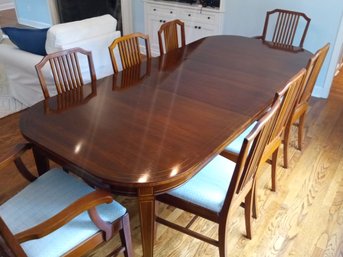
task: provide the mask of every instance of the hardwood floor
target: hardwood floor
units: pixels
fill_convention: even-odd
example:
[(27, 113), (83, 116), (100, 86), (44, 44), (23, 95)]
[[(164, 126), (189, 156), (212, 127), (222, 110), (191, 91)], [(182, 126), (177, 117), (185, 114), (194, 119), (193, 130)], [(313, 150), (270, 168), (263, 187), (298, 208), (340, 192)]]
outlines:
[[(258, 187), (258, 219), (253, 221), (253, 240), (245, 239), (244, 215), (241, 209), (232, 219), (232, 227), (229, 232), (228, 246), (232, 257), (258, 257), (265, 256), (284, 257), (288, 256), (301, 257), (343, 257), (343, 70), (334, 80), (329, 99), (311, 99), (311, 107), (306, 120), (304, 144), (304, 148), (302, 152), (295, 149), (295, 130), (292, 134), (289, 169), (282, 169), (281, 164), (282, 158), (279, 158), (278, 175), (278, 191), (274, 194), (270, 189), (270, 167), (266, 164), (259, 173)], [(155, 256), (166, 257), (219, 256), (217, 248), (158, 224), (155, 246)], [(4, 155), (13, 145), (24, 140), (20, 134), (19, 125), (19, 113), (0, 119), (0, 156)], [(23, 187), (27, 182), (15, 171), (15, 167), (12, 165), (0, 171), (0, 204)], [(117, 200), (128, 208), (131, 220), (131, 226), (135, 256), (141, 256), (139, 221), (136, 199), (127, 197), (117, 197)], [(161, 204), (158, 211), (162, 216), (177, 221), (181, 224), (185, 223), (191, 218), (189, 214)], [(200, 219), (193, 224), (193, 228), (207, 235), (216, 236), (217, 230), (215, 224)], [(93, 252), (90, 256), (105, 256), (107, 249), (118, 242), (118, 236), (103, 247)], [(32, 155), (30, 153), (25, 160), (32, 169), (34, 165)], [(4, 17), (0, 15), (0, 25), (4, 21)]]

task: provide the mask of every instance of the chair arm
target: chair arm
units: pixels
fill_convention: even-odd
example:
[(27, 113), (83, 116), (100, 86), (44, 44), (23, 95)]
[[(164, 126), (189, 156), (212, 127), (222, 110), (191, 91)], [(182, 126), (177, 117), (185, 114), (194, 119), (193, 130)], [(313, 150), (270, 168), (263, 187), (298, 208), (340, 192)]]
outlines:
[(20, 143), (22, 144), (18, 144), (12, 148), (9, 152), (0, 158), (0, 169), (4, 168), (5, 167), (11, 163), (14, 162), (18, 170), (24, 178), (31, 182), (35, 180), (36, 178), (26, 167), (21, 159), (21, 156), (28, 150), (32, 148), (32, 145), (29, 143)]
[(38, 239), (45, 236), (61, 227), (70, 221), (83, 212), (94, 208), (98, 205), (106, 203), (112, 203), (113, 199), (111, 194), (105, 191), (97, 189), (74, 202), (57, 214), (43, 222), (33, 227), (19, 233), (15, 235), (16, 240), (20, 243), (24, 242), (29, 240)]
[(261, 39), (262, 41), (263, 37), (262, 35), (259, 36), (254, 36), (253, 38), (257, 39)]
[(8, 153), (3, 156), (0, 157), (0, 169), (4, 168), (5, 167), (17, 159), (20, 158), (23, 153), (29, 149), (33, 148), (31, 147), (33, 146), (29, 143), (21, 143), (23, 144), (18, 144), (11, 149), (10, 150)]

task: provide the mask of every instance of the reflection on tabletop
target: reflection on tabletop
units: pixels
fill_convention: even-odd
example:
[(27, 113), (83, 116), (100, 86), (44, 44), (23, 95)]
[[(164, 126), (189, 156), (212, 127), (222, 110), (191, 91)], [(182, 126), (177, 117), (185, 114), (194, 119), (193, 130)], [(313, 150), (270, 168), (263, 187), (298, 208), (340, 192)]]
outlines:
[(96, 82), (95, 82), (90, 86), (85, 86), (79, 87), (61, 94), (56, 95), (56, 97), (50, 97), (44, 100), (44, 109), (46, 114), (53, 113), (60, 113), (67, 110), (80, 105), (86, 104), (89, 100), (97, 95)]

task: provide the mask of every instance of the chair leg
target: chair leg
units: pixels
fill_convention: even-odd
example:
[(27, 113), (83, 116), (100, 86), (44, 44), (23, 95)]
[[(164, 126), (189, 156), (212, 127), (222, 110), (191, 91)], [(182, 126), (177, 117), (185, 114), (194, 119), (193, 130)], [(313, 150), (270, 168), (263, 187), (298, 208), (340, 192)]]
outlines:
[(125, 248), (124, 255), (126, 257), (132, 257), (134, 256), (133, 253), (131, 237), (130, 224), (129, 218), (129, 214), (127, 212), (122, 218), (122, 228), (119, 233), (120, 233), (120, 236), (122, 244)]
[(219, 252), (219, 257), (228, 257), (227, 248), (227, 241), (226, 243), (227, 237), (227, 233), (228, 220), (226, 220), (224, 224), (219, 223), (219, 227), (218, 225), (219, 230), (218, 234), (218, 238), (219, 246), (218, 244)]
[(253, 189), (254, 191), (253, 187), (249, 192), (245, 198), (245, 219), (246, 233), (246, 237), (249, 239), (253, 238), (252, 237), (251, 220), (252, 215), (253, 197)]
[(252, 206), (252, 217), (256, 219), (257, 219), (257, 209), (256, 194), (256, 182), (255, 180), (253, 188), (252, 203), (253, 201)]
[[(156, 200), (155, 203), (155, 217), (158, 217), (159, 205), (160, 205), (159, 201)], [(155, 218), (154, 224), (155, 222), (154, 229), (154, 240), (156, 240), (157, 236), (157, 223)]]
[(275, 192), (276, 190), (276, 174), (277, 162), (278, 152), (279, 148), (277, 148), (272, 155), (272, 166), (271, 170), (272, 186), (272, 191)]
[(284, 164), (284, 168), (288, 168), (288, 150), (289, 142), (290, 132), (292, 124), (288, 124), (285, 129), (284, 135), (283, 146), (283, 154)]
[(304, 128), (305, 114), (305, 113), (301, 115), (299, 119), (298, 134), (298, 148), (301, 152), (302, 150), (302, 141)]

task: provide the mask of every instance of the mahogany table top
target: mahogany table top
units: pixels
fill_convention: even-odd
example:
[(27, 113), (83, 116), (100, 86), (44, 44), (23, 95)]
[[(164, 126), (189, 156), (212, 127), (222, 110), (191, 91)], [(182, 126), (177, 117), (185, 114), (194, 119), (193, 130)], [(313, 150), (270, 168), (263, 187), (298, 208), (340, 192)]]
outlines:
[(281, 89), (292, 76), (305, 67), (311, 53), (305, 51), (295, 52), (283, 51), (271, 48), (256, 39), (234, 36), (216, 36), (203, 39), (171, 52), (162, 57), (153, 58), (148, 62), (113, 76), (96, 81), (96, 91), (91, 93), (89, 85), (84, 87), (81, 98), (71, 95), (63, 98), (53, 97), (46, 102), (42, 101), (21, 114), (20, 127), (25, 138), (63, 164), (77, 171), (78, 174), (92, 177), (101, 183), (108, 184), (124, 192), (133, 192), (140, 187), (153, 187), (155, 193), (162, 192), (183, 182), (192, 176), (216, 155), (259, 115), (271, 102), (276, 91)]

